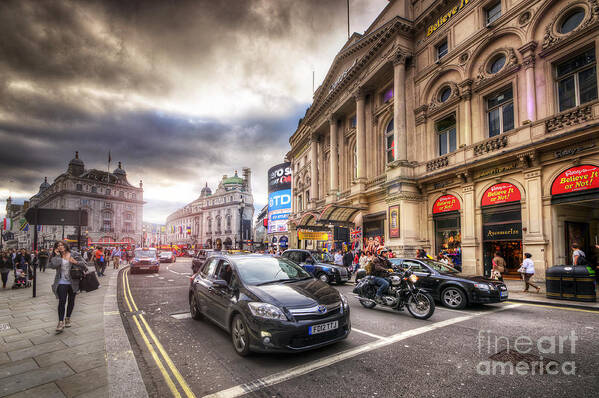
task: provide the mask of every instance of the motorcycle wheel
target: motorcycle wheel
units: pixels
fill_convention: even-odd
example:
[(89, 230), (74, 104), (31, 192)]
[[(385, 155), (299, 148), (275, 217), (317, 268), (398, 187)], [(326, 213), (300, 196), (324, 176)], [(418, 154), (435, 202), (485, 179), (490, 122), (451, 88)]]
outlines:
[(406, 304), (408, 310), (412, 316), (418, 319), (424, 320), (429, 318), (433, 315), (435, 308), (434, 300), (430, 294), (421, 292), (417, 292), (419, 293), (411, 294), (409, 297)]
[(360, 304), (364, 307), (370, 309), (375, 307), (376, 305), (377, 304), (371, 301), (363, 300), (359, 300)]
[[(373, 286), (366, 286), (363, 291), (363, 295), (367, 298), (374, 298), (375, 296), (375, 290), (371, 287)], [(375, 307), (376, 303), (372, 301), (368, 300), (363, 300), (359, 299), (360, 304), (364, 307), (370, 309)]]

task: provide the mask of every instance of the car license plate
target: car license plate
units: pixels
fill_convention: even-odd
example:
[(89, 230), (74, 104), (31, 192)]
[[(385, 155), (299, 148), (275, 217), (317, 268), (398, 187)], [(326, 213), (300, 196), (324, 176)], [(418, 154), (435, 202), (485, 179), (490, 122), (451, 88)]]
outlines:
[(338, 327), (338, 321), (333, 321), (327, 323), (316, 325), (309, 327), (309, 333), (307, 334), (312, 335), (322, 333), (332, 330), (337, 329)]
[(500, 292), (501, 298), (508, 297), (508, 292), (506, 291), (502, 291)]

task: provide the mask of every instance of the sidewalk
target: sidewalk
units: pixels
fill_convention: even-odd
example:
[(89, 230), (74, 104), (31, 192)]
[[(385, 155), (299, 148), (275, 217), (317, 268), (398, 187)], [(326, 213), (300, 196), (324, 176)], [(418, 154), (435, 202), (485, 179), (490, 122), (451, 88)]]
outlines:
[[(112, 342), (105, 341), (105, 323), (109, 324), (109, 337), (113, 338), (114, 330), (122, 327), (116, 301), (117, 270), (107, 269), (107, 276), (100, 278), (101, 287), (96, 291), (88, 293), (82, 292), (77, 295), (72, 320), (72, 327), (59, 334), (54, 333), (57, 322), (57, 300), (51, 291), (51, 286), (56, 272), (50, 269), (43, 273), (38, 272), (37, 297), (32, 299), (32, 288), (20, 289), (0, 289), (0, 397), (72, 397), (83, 398), (115, 396), (109, 385), (107, 376), (111, 355), (107, 356), (107, 347), (111, 348)], [(113, 308), (117, 311), (106, 312), (105, 308)], [(129, 345), (128, 352), (132, 352)]]
[[(528, 293), (523, 293), (524, 283), (522, 280), (512, 280), (504, 279), (504, 282), (508, 288), (509, 296), (509, 300), (526, 302), (540, 304), (548, 304), (572, 307), (595, 309), (599, 310), (599, 294), (596, 302), (586, 302), (567, 300), (560, 300), (546, 297), (546, 288), (545, 281), (538, 281), (533, 278), (533, 283), (541, 288), (540, 292), (537, 294), (535, 288), (530, 288)], [(595, 293), (599, 293), (598, 289)]]

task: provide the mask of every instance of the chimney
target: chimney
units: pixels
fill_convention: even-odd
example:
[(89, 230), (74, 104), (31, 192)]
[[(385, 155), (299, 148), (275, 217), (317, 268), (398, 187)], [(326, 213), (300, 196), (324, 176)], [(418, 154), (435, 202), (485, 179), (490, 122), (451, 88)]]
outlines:
[(242, 167), (243, 178), (245, 182), (246, 186), (246, 189), (248, 193), (251, 193), (251, 169), (246, 167), (244, 167), (243, 169)]

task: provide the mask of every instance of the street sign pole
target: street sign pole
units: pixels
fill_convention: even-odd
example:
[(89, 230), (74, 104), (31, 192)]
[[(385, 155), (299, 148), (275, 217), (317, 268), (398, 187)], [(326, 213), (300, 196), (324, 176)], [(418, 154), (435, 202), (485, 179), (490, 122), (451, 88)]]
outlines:
[[(38, 246), (38, 227), (37, 225), (38, 221), (38, 217), (37, 208), (35, 208), (35, 212), (34, 217), (35, 221), (34, 226), (34, 237), (33, 247), (34, 255), (37, 250)], [(32, 297), (34, 298), (36, 297), (37, 277), (37, 265), (34, 261), (33, 266), (33, 278)], [(39, 256), (37, 260), (39, 261)]]

